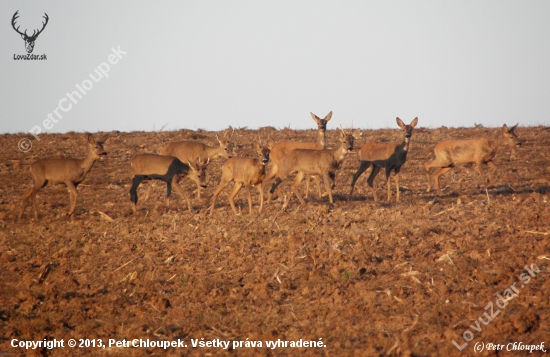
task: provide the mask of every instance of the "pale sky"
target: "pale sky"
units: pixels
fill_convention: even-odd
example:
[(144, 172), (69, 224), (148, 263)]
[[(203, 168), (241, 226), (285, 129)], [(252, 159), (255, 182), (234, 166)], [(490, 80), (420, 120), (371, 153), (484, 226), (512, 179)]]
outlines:
[[(341, 125), (369, 129), (396, 127), (395, 116), (407, 122), (419, 116), (419, 127), (467, 127), (479, 123), (489, 127), (512, 125), (550, 125), (550, 1), (467, 0), (453, 1), (280, 1), (198, 1), (106, 1), (71, 2), (51, 1), (5, 1), (0, 5), (1, 133), (27, 132), (37, 125), (43, 132), (160, 130), (192, 129), (221, 130), (229, 126), (255, 129), (263, 126), (286, 127), (300, 129), (315, 128), (310, 112), (322, 117), (333, 110), (329, 130)], [(12, 29), (11, 20), (18, 9), (17, 27), (29, 34), (41, 27), (46, 12), (50, 21), (36, 40), (33, 55), (47, 55), (44, 61), (15, 60), (13, 56), (26, 55), (24, 40)], [(94, 74), (99, 65), (105, 71), (109, 65), (108, 77)], [(79, 90), (77, 84), (86, 94), (72, 95), (73, 103), (67, 95)], [(110, 57), (113, 48), (124, 52)], [(49, 116), (56, 121), (44, 122)]]

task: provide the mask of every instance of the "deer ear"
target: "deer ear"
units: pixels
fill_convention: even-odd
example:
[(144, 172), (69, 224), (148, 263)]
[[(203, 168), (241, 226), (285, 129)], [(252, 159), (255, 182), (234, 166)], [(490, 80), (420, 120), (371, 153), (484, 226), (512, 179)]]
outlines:
[(317, 116), (311, 112), (310, 113), (310, 114), (314, 121), (315, 120), (317, 122), (319, 122), (321, 119)]
[(416, 117), (410, 124), (410, 126), (414, 128), (417, 124), (418, 122), (418, 117)]
[(397, 124), (400, 128), (404, 128), (405, 125), (403, 121), (398, 117), (396, 119)]
[(332, 111), (328, 113), (324, 119), (327, 123), (330, 119), (331, 119), (332, 115)]
[(95, 144), (96, 142), (91, 134), (88, 134), (88, 135), (87, 139), (90, 144)]
[(510, 128), (509, 132), (514, 132), (517, 127), (519, 123)]
[(362, 131), (360, 129), (356, 129), (353, 133), (354, 134), (352, 134), (355, 139), (360, 139), (358, 138), (362, 136)]
[(503, 130), (506, 134), (509, 130), (506, 124), (504, 124), (503, 126)]

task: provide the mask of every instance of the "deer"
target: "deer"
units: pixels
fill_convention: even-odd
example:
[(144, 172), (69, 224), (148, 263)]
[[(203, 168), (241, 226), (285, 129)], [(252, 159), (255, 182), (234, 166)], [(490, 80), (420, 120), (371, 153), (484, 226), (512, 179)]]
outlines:
[(130, 191), (130, 198), (133, 205), (133, 212), (136, 213), (138, 200), (137, 189), (143, 180), (160, 180), (167, 183), (166, 206), (166, 212), (170, 211), (169, 210), (172, 185), (180, 195), (187, 200), (188, 210), (191, 211), (192, 207), (188, 197), (178, 183), (182, 177), (187, 177), (201, 187), (206, 188), (206, 176), (205, 171), (210, 161), (203, 162), (198, 159), (194, 165), (189, 161), (184, 165), (177, 157), (154, 154), (139, 154), (134, 157), (131, 163), (134, 174)]
[(102, 160), (106, 157), (107, 153), (104, 149), (103, 144), (108, 136), (105, 136), (101, 139), (96, 140), (90, 133), (87, 137), (88, 145), (88, 153), (86, 157), (82, 159), (66, 158), (40, 159), (33, 162), (30, 166), (30, 170), (35, 185), (25, 193), (19, 218), (22, 218), (29, 199), (31, 199), (34, 211), (35, 220), (39, 218), (38, 209), (36, 202), (36, 194), (49, 183), (56, 184), (65, 184), (69, 191), (70, 207), (68, 216), (72, 217), (74, 213), (78, 194), (77, 189), (78, 185), (82, 182), (90, 171), (97, 160)]
[(24, 32), (19, 31), (20, 26), (16, 27), (16, 21), (18, 17), (19, 19), (18, 13), (18, 9), (12, 17), (12, 26), (15, 31), (22, 37), (25, 42), (25, 46), (27, 53), (32, 53), (36, 40), (38, 36), (45, 28), (49, 20), (47, 13), (42, 17), (45, 19), (45, 22), (42, 22), (42, 29), (38, 30), (33, 30), (33, 34), (31, 36), (27, 35), (27, 30)]
[(401, 129), (404, 137), (402, 142), (398, 144), (375, 142), (367, 143), (360, 149), (359, 154), (360, 165), (351, 182), (351, 188), (347, 201), (351, 201), (355, 183), (360, 176), (364, 172), (372, 165), (372, 170), (370, 175), (367, 180), (368, 186), (370, 187), (375, 203), (379, 201), (373, 185), (374, 180), (381, 168), (385, 168), (387, 187), (387, 201), (391, 201), (391, 188), (390, 175), (393, 170), (395, 174), (396, 194), (396, 202), (400, 202), (399, 176), (400, 170), (406, 161), (409, 148), (410, 140), (413, 130), (418, 122), (418, 118), (413, 119), (409, 125), (406, 125), (401, 119), (397, 117), (396, 122)]
[(340, 129), (339, 137), (340, 147), (333, 149), (323, 149), (319, 150), (311, 149), (295, 149), (290, 152), (282, 163), (277, 172), (276, 181), (271, 187), (270, 192), (272, 194), (280, 183), (289, 175), (294, 172), (298, 172), (291, 186), (292, 190), (300, 201), (301, 205), (305, 205), (305, 201), (297, 190), (298, 186), (306, 175), (316, 175), (322, 177), (329, 199), (330, 204), (333, 204), (332, 187), (329, 181), (334, 182), (335, 174), (336, 170), (347, 154), (353, 150), (354, 140), (359, 138), (362, 132), (358, 129), (353, 132), (346, 133), (343, 129)]
[(262, 145), (261, 140), (254, 141), (254, 149), (261, 158), (233, 157), (227, 160), (222, 166), (222, 174), (220, 183), (213, 196), (210, 212), (210, 216), (213, 216), (216, 200), (221, 192), (230, 182), (234, 181), (235, 185), (229, 195), (228, 199), (234, 213), (238, 215), (234, 202), (234, 198), (244, 185), (247, 193), (249, 208), (249, 213), (252, 214), (252, 201), (251, 197), (250, 186), (255, 186), (259, 189), (260, 202), (259, 213), (261, 214), (263, 210), (263, 185), (266, 167), (270, 158), (270, 150), (269, 145)]
[[(479, 138), (466, 140), (450, 140), (439, 142), (434, 148), (435, 160), (428, 162), (424, 164), (428, 185), (427, 192), (431, 192), (430, 168), (438, 168), (433, 176), (438, 194), (442, 193), (440, 187), (439, 180), (440, 176), (452, 170), (452, 168), (458, 165), (475, 164), (477, 170), (481, 177), (486, 193), (487, 191), (487, 186), (498, 167), (492, 162), (498, 150), (506, 146), (513, 147), (520, 147), (522, 143), (515, 134), (515, 130), (518, 125), (508, 128), (505, 123), (502, 128), (501, 135), (498, 139)], [(490, 171), (487, 178), (482, 169), (483, 163), (490, 167)]]
[[(159, 154), (164, 155), (177, 157), (181, 162), (195, 162), (200, 159), (203, 162), (212, 160), (220, 157), (227, 158), (231, 158), (233, 155), (233, 149), (234, 145), (230, 140), (232, 135), (228, 135), (229, 130), (224, 132), (222, 140), (216, 133), (216, 138), (220, 145), (212, 147), (202, 143), (193, 141), (182, 141), (170, 143), (159, 152)], [(201, 186), (197, 183), (197, 198), (200, 199), (201, 190)], [(144, 200), (147, 200), (151, 191), (151, 186), (149, 185)]]
[[(313, 143), (309, 142), (279, 142), (272, 147), (270, 155), (270, 159), (272, 164), (271, 169), (264, 180), (267, 182), (277, 175), (284, 160), (286, 160), (289, 153), (295, 149), (326, 149), (326, 127), (332, 116), (332, 111), (326, 115), (324, 119), (321, 119), (313, 113), (310, 113), (313, 119), (317, 123), (318, 129), (318, 137), (317, 142)], [(319, 198), (322, 196), (319, 177), (315, 175), (315, 179), (317, 186)], [(306, 198), (308, 198), (309, 192), (309, 176), (306, 181)], [(268, 197), (268, 203), (271, 203), (271, 193)]]

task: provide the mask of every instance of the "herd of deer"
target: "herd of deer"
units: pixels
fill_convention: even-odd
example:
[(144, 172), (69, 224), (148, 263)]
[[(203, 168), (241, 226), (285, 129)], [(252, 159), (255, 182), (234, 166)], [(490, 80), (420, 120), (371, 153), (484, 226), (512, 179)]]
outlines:
[[(131, 162), (134, 175), (130, 192), (134, 213), (138, 199), (137, 188), (143, 180), (160, 180), (167, 183), (166, 206), (168, 211), (172, 186), (187, 200), (188, 210), (192, 209), (190, 202), (178, 183), (181, 178), (187, 177), (197, 184), (199, 199), (201, 189), (206, 187), (206, 168), (211, 160), (220, 157), (229, 159), (222, 165), (220, 183), (213, 196), (209, 212), (212, 217), (218, 195), (231, 181), (235, 183), (228, 199), (234, 213), (238, 214), (233, 199), (244, 185), (247, 192), (250, 214), (252, 210), (250, 186), (256, 186), (259, 191), (260, 203), (259, 212), (263, 210), (264, 186), (274, 176), (276, 180), (269, 191), (268, 204), (280, 183), (292, 173), (297, 173), (291, 187), (301, 204), (306, 204), (297, 188), (307, 174), (306, 199), (309, 191), (309, 177), (314, 176), (319, 197), (323, 197), (320, 182), (322, 177), (330, 203), (333, 203), (332, 190), (334, 186), (335, 173), (343, 159), (353, 148), (354, 141), (362, 134), (360, 130), (346, 132), (340, 128), (339, 136), (340, 146), (333, 149), (326, 149), (326, 126), (332, 115), (331, 111), (323, 120), (311, 113), (318, 126), (318, 140), (314, 143), (292, 142), (280, 142), (271, 146), (256, 140), (253, 145), (260, 158), (234, 157), (232, 144), (226, 131), (222, 139), (216, 136), (220, 146), (213, 147), (194, 141), (171, 142), (157, 154), (137, 154)], [(475, 164), (486, 190), (487, 184), (497, 168), (492, 161), (498, 149), (504, 146), (521, 146), (520, 142), (515, 133), (516, 125), (510, 128), (504, 125), (499, 139), (482, 138), (466, 140), (449, 140), (438, 143), (434, 148), (435, 160), (425, 163), (428, 186), (427, 192), (431, 191), (430, 168), (438, 169), (433, 176), (438, 194), (442, 194), (438, 179), (456, 165)], [(29, 166), (35, 185), (25, 193), (19, 218), (23, 217), (29, 198), (32, 202), (35, 218), (39, 218), (36, 200), (36, 193), (49, 183), (66, 184), (70, 194), (70, 217), (74, 214), (77, 196), (77, 187), (84, 179), (96, 160), (103, 160), (107, 154), (102, 146), (106, 137), (97, 140), (88, 134), (89, 153), (84, 159), (39, 159)], [(404, 133), (403, 141), (397, 144), (374, 142), (365, 144), (359, 151), (360, 166), (353, 177), (348, 200), (352, 197), (354, 186), (359, 176), (371, 166), (372, 170), (367, 182), (376, 203), (378, 199), (373, 183), (380, 169), (385, 168), (387, 187), (387, 200), (391, 200), (390, 174), (395, 171), (396, 200), (399, 201), (399, 173), (406, 160), (412, 133), (418, 122), (418, 117), (407, 125), (397, 117), (397, 123)], [(483, 163), (491, 168), (487, 179), (483, 171)], [(266, 167), (271, 161), (271, 170), (266, 175)], [(150, 195), (151, 186), (149, 186), (145, 199)]]

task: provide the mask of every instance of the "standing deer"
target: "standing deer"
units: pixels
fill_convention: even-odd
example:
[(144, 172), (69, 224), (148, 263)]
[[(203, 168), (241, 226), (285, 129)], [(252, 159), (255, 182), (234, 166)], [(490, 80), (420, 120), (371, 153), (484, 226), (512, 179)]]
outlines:
[[(169, 144), (160, 151), (161, 155), (173, 156), (178, 158), (181, 162), (195, 162), (199, 160), (203, 162), (209, 161), (219, 157), (230, 158), (233, 156), (233, 144), (230, 140), (232, 136), (228, 135), (229, 130), (224, 132), (222, 140), (215, 134), (220, 146), (212, 147), (199, 142), (191, 141), (185, 141), (173, 142)], [(201, 187), (198, 183), (197, 186), (197, 198), (200, 199)], [(151, 191), (151, 185), (149, 186), (144, 200), (147, 200)]]
[[(332, 116), (332, 111), (327, 114), (325, 118), (321, 119), (313, 113), (310, 113), (313, 119), (318, 125), (318, 137), (317, 142), (313, 143), (295, 142), (280, 142), (274, 145), (271, 150), (270, 157), (272, 165), (270, 170), (265, 179), (266, 183), (272, 178), (278, 175), (278, 172), (283, 163), (287, 158), (290, 152), (295, 149), (326, 149), (326, 127), (328, 122)], [(318, 191), (319, 199), (322, 196), (321, 191), (320, 181), (318, 176), (314, 175)], [(309, 191), (309, 176), (306, 181), (306, 198), (308, 197)], [(268, 204), (271, 200), (271, 193), (268, 197)]]
[[(481, 177), (486, 191), (488, 183), (497, 169), (497, 167), (492, 161), (496, 154), (497, 150), (505, 146), (516, 147), (521, 146), (521, 142), (516, 135), (515, 131), (517, 124), (509, 129), (505, 123), (502, 128), (502, 135), (496, 140), (481, 138), (466, 140), (453, 140), (443, 141), (434, 146), (435, 160), (428, 162), (424, 165), (428, 182), (427, 192), (431, 192), (430, 168), (439, 168), (434, 174), (434, 180), (436, 185), (437, 193), (441, 194), (439, 181), (439, 177), (458, 165), (470, 164), (474, 164)], [(490, 167), (489, 176), (486, 178), (483, 172), (482, 163)]]
[(254, 141), (254, 150), (259, 154), (260, 159), (253, 158), (237, 157), (231, 158), (224, 163), (222, 167), (222, 175), (220, 183), (213, 196), (210, 214), (212, 217), (217, 198), (221, 192), (231, 181), (235, 182), (234, 187), (229, 195), (228, 199), (234, 213), (238, 214), (234, 203), (234, 199), (244, 184), (247, 193), (250, 215), (252, 212), (252, 201), (251, 197), (250, 186), (255, 186), (258, 188), (260, 197), (260, 205), (259, 212), (261, 213), (263, 209), (263, 181), (265, 174), (265, 169), (270, 157), (270, 149), (259, 141)]
[(188, 165), (183, 163), (175, 157), (155, 154), (140, 154), (135, 156), (131, 163), (134, 175), (130, 192), (130, 197), (133, 204), (133, 210), (136, 214), (136, 207), (138, 199), (137, 189), (141, 182), (145, 180), (160, 180), (167, 183), (166, 206), (166, 213), (169, 209), (169, 200), (171, 193), (172, 185), (180, 195), (187, 200), (188, 210), (191, 211), (192, 207), (188, 197), (178, 183), (182, 176), (186, 176), (198, 185), (202, 187), (206, 187), (206, 177), (205, 170), (209, 162), (203, 163), (199, 160), (194, 164), (188, 161)]
[(310, 149), (296, 149), (290, 152), (286, 158), (282, 163), (277, 173), (276, 182), (271, 186), (270, 193), (272, 194), (280, 183), (290, 174), (294, 172), (298, 172), (294, 181), (291, 187), (302, 205), (305, 205), (305, 201), (297, 190), (298, 186), (303, 179), (305, 175), (317, 175), (322, 177), (329, 197), (329, 202), (333, 205), (332, 189), (330, 181), (334, 181), (335, 171), (348, 153), (353, 150), (353, 143), (361, 134), (360, 130), (348, 133), (341, 129), (339, 136), (340, 146), (334, 149), (324, 149), (320, 150)]
[(409, 125), (405, 125), (401, 118), (396, 118), (396, 122), (403, 132), (404, 136), (403, 142), (399, 144), (381, 143), (367, 143), (361, 148), (359, 153), (360, 165), (358, 171), (354, 174), (348, 199), (351, 200), (355, 183), (362, 173), (372, 165), (372, 171), (367, 181), (368, 185), (372, 192), (375, 202), (379, 201), (373, 185), (374, 180), (381, 168), (385, 168), (387, 187), (387, 200), (390, 201), (391, 197), (391, 188), (390, 177), (392, 169), (395, 173), (396, 195), (396, 200), (398, 203), (400, 198), (399, 181), (399, 173), (406, 160), (411, 136), (414, 128), (418, 122), (418, 118), (415, 118)]
[(83, 159), (74, 159), (70, 158), (56, 159), (40, 159), (34, 162), (30, 166), (30, 170), (34, 180), (34, 187), (30, 189), (25, 193), (21, 210), (19, 216), (19, 220), (23, 216), (28, 200), (31, 199), (34, 211), (35, 218), (38, 219), (38, 210), (36, 202), (36, 193), (49, 183), (56, 184), (65, 184), (69, 190), (70, 198), (70, 204), (69, 217), (74, 214), (75, 207), (78, 194), (76, 188), (84, 179), (93, 166), (96, 160), (103, 160), (107, 154), (102, 145), (108, 136), (96, 141), (92, 135), (88, 134), (88, 155)]

